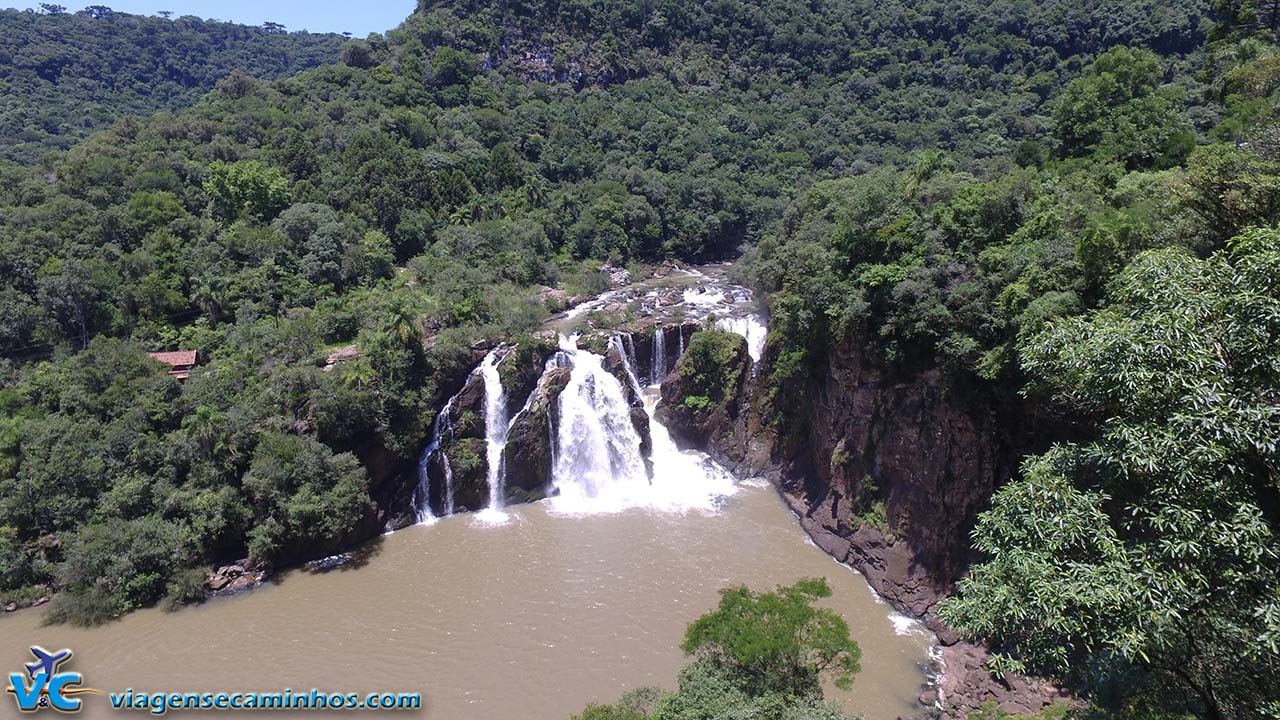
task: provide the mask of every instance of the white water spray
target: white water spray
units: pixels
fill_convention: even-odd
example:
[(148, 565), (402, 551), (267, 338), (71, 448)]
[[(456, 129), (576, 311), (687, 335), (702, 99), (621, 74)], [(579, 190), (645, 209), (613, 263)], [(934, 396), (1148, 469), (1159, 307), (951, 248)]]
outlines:
[(617, 350), (622, 360), (630, 386), (636, 397), (643, 398), (643, 389), (634, 369), (633, 361), (631, 355), (628, 351), (627, 347), (630, 343), (630, 334), (625, 335), (615, 335), (610, 338), (610, 345)]
[(601, 356), (576, 348), (576, 338), (561, 337), (561, 347), (572, 363), (569, 381), (559, 398), (558, 424), (551, 482), (560, 495), (556, 499), (557, 505), (566, 508), (596, 502), (606, 497), (621, 501), (648, 485), (648, 476), (640, 450), (641, 439), (631, 422), (630, 409), (618, 380), (603, 368)]
[[(578, 348), (572, 338), (562, 338), (563, 351), (573, 367), (571, 379), (559, 399), (559, 422), (553, 462), (553, 485), (559, 494), (551, 502), (555, 511), (576, 514), (614, 512), (640, 506), (663, 511), (714, 510), (721, 498), (736, 492), (733, 477), (701, 452), (678, 450), (665, 427), (652, 415), (659, 398), (655, 385), (641, 392), (649, 418), (652, 444), (653, 479), (649, 478), (640, 450), (640, 438), (633, 425), (620, 381), (602, 368), (602, 357)], [(621, 354), (629, 380), (636, 376), (626, 353)], [(616, 337), (617, 347), (626, 342)]]

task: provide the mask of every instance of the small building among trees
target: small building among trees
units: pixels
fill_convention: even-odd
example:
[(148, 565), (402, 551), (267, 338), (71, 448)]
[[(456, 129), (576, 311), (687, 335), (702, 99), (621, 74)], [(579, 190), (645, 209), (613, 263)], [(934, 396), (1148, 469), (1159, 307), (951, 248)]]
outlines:
[(193, 350), (181, 350), (183, 351), (160, 352), (148, 353), (148, 356), (170, 367), (169, 374), (177, 379), (182, 380), (189, 378), (197, 360), (197, 352)]

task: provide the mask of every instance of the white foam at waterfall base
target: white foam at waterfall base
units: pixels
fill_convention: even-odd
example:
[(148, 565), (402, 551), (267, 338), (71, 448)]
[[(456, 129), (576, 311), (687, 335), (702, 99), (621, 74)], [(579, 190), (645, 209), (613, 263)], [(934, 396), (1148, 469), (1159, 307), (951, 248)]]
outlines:
[[(640, 438), (630, 420), (630, 410), (621, 383), (602, 367), (603, 357), (577, 348), (573, 338), (562, 339), (562, 346), (573, 364), (569, 383), (561, 394), (555, 458), (553, 464), (553, 485), (557, 494), (550, 503), (554, 512), (568, 514), (592, 514), (616, 512), (631, 508), (646, 508), (665, 511), (700, 509), (713, 510), (720, 499), (735, 492), (733, 477), (701, 453), (680, 451), (663, 425), (652, 416), (657, 397), (653, 387), (645, 393), (646, 411), (649, 415), (652, 445), (653, 479), (649, 479), (640, 450)], [(630, 365), (624, 352), (622, 361)]]
[(431, 511), (429, 500), (429, 466), (430, 458), (435, 449), (436, 444), (434, 441), (424, 449), (419, 458), (417, 466), (418, 484), (415, 488), (413, 499), (415, 515), (415, 521), (419, 524), (428, 524), (433, 522), (437, 519)]
[(646, 394), (646, 411), (649, 415), (654, 475), (650, 507), (666, 510), (699, 509), (714, 510), (723, 498), (736, 493), (736, 480), (728, 471), (702, 452), (678, 449), (667, 428), (653, 416), (659, 397), (655, 387)]

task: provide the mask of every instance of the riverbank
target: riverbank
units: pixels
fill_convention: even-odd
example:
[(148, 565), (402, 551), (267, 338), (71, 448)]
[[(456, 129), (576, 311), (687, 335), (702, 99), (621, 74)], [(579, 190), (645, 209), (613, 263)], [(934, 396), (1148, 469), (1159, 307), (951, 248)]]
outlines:
[[(0, 632), (14, 643), (72, 648), (87, 685), (105, 689), (212, 690), (220, 687), (423, 691), (427, 716), (441, 720), (564, 720), (590, 702), (611, 701), (627, 690), (642, 685), (674, 686), (676, 671), (685, 661), (678, 648), (686, 624), (716, 605), (719, 588), (738, 583), (762, 589), (817, 575), (828, 577), (835, 593), (830, 602), (848, 621), (865, 654), (852, 691), (833, 697), (870, 720), (890, 720), (913, 711), (931, 640), (921, 632), (899, 635), (887, 606), (877, 603), (860, 576), (833, 567), (829, 558), (811, 545), (771, 488), (740, 482), (716, 508), (675, 512), (640, 508), (593, 514), (560, 512), (552, 500), (510, 508), (504, 525), (486, 524), (473, 514), (459, 515), (385, 535), (362, 547), (342, 566), (287, 571), (247, 593), (172, 612), (146, 609), (99, 628), (42, 627), (37, 613), (19, 612), (0, 619)], [(92, 720), (109, 715), (90, 698), (82, 715)]]

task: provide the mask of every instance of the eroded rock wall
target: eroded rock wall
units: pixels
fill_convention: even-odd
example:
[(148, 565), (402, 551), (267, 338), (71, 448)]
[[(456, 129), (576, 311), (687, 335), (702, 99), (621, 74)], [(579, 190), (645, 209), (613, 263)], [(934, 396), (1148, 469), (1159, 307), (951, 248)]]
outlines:
[(990, 699), (1011, 712), (1032, 712), (1060, 697), (1051, 686), (1021, 678), (996, 678), (982, 669), (986, 649), (960, 640), (935, 617), (936, 607), (975, 558), (969, 537), (978, 513), (987, 507), (994, 489), (1014, 476), (1025, 453), (1041, 451), (1065, 431), (1019, 400), (956, 386), (935, 368), (907, 373), (889, 371), (852, 339), (831, 352), (811, 392), (809, 405), (782, 413), (772, 406), (764, 385), (772, 355), (767, 351), (756, 373), (739, 357), (749, 379), (737, 396), (711, 408), (691, 412), (679, 404), (690, 391), (678, 370), (663, 385), (663, 419), (677, 442), (707, 451), (740, 474), (770, 477), (819, 548), (863, 573), (873, 588), (902, 612), (924, 620), (943, 644), (944, 683), (921, 696), (924, 703), (942, 699), (941, 717), (962, 718)]

